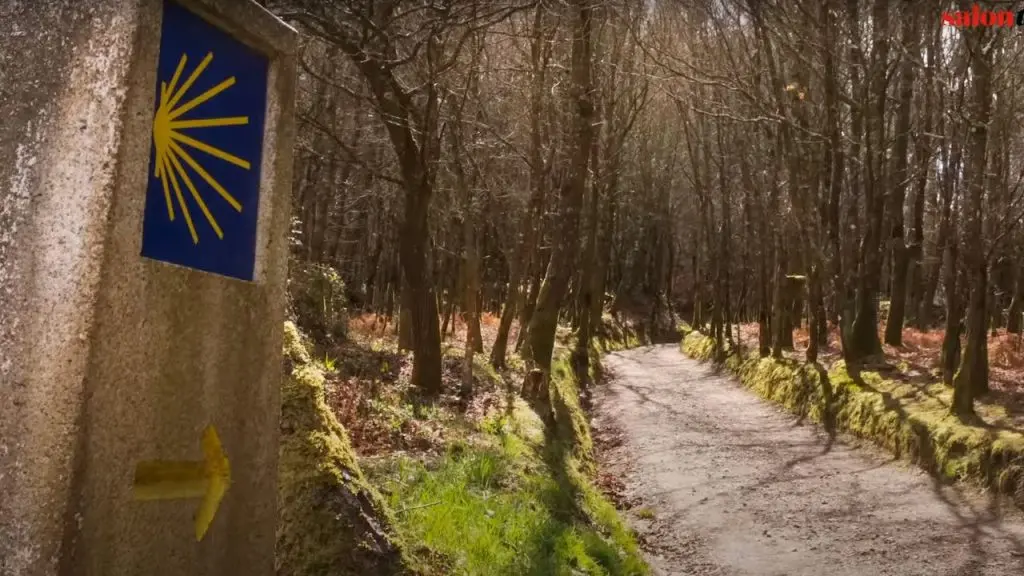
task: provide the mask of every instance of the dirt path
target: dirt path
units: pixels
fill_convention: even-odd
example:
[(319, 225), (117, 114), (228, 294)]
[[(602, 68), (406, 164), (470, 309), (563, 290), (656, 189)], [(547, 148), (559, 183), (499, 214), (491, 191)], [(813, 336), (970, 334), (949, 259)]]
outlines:
[(935, 483), (930, 477), (869, 449), (854, 447), (840, 439), (833, 442), (814, 425), (805, 425), (747, 391), (734, 380), (683, 356), (673, 344), (611, 354), (605, 362), (613, 377), (597, 392), (595, 435), (606, 438), (620, 431), (621, 445), (603, 450), (604, 470), (624, 480), (626, 496), (634, 505), (629, 516), (652, 551), (649, 557), (658, 575), (901, 576), (997, 576), (1024, 575), (1024, 523), (1018, 513), (999, 514), (1000, 504)]

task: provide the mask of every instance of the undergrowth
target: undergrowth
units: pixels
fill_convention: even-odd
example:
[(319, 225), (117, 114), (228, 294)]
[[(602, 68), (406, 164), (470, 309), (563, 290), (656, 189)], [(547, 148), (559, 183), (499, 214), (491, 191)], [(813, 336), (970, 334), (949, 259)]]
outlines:
[[(311, 342), (290, 324), (286, 327), (286, 371), (290, 376), (283, 391), (287, 420), (282, 426), (282, 529), (278, 535), (279, 565), (289, 574), (405, 573), (478, 576), (561, 575), (627, 576), (648, 574), (633, 533), (626, 528), (614, 507), (595, 486), (593, 448), (588, 421), (580, 404), (580, 391), (569, 362), (572, 332), (561, 326), (549, 386), (554, 425), (546, 428), (539, 416), (516, 393), (527, 367), (517, 355), (509, 354), (505, 371), (495, 371), (482, 353), (473, 360), (474, 389), (469, 398), (460, 397), (465, 327), (443, 345), (443, 395), (424, 399), (410, 383), (411, 355), (398, 349), (394, 334), (378, 318), (354, 317), (343, 338)], [(615, 322), (604, 326), (590, 350), (591, 377), (600, 377), (600, 355), (609, 351), (641, 343), (631, 323)], [(485, 344), (497, 323), (483, 322)]]
[(282, 407), (278, 488), (279, 515), (277, 532), (275, 570), (279, 576), (339, 576), (368, 574), (401, 575), (416, 573), (412, 563), (404, 551), (404, 543), (393, 534), (391, 515), (378, 493), (363, 475), (345, 429), (338, 422), (325, 401), (323, 366), (312, 360), (302, 336), (293, 324), (287, 322), (284, 333), (284, 358), (288, 366), (281, 392)]
[[(1024, 433), (998, 424), (1005, 421), (1005, 409), (988, 404), (977, 408), (983, 424), (969, 424), (948, 413), (952, 391), (939, 382), (922, 387), (886, 378), (874, 371), (849, 370), (843, 361), (835, 362), (830, 370), (787, 359), (759, 358), (756, 352), (733, 352), (725, 359), (725, 367), (739, 376), (743, 384), (765, 398), (781, 404), (789, 410), (823, 424), (832, 432), (843, 431), (871, 441), (900, 457), (911, 461), (947, 480), (962, 480), (985, 486), (1011, 497), (1019, 507), (1024, 507)], [(692, 331), (682, 342), (683, 353), (700, 360), (710, 360), (714, 352), (712, 338)]]
[(583, 505), (593, 509), (592, 523), (576, 516), (576, 504), (546, 462), (544, 432), (541, 420), (519, 399), (511, 412), (485, 420), (478, 435), (466, 442), (454, 442), (440, 461), (432, 463), (401, 457), (371, 472), (397, 516), (397, 527), (406, 540), (421, 542), (445, 558), (439, 573), (467, 575), (518, 575), (645, 574), (634, 545), (609, 504), (589, 486), (582, 491)]
[(553, 430), (546, 430), (539, 416), (517, 396), (502, 410), (493, 411), (476, 425), (474, 432), (449, 443), (441, 458), (401, 455), (363, 464), (373, 483), (384, 493), (388, 506), (396, 513), (396, 527), (403, 540), (420, 543), (434, 552), (433, 569), (437, 574), (496, 576), (505, 575), (647, 575), (633, 533), (626, 528), (612, 504), (598, 491), (591, 480), (594, 468), (589, 426), (578, 401), (579, 393), (568, 362), (568, 350), (560, 346), (553, 364), (550, 385), (552, 408), (557, 422)]

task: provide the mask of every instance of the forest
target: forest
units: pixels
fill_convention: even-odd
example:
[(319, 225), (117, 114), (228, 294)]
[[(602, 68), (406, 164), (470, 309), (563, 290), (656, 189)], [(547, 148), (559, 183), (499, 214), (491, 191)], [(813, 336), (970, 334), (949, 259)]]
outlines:
[[(616, 490), (577, 446), (590, 444), (586, 412), (602, 375), (601, 354), (617, 345), (675, 341), (692, 330), (708, 339), (704, 357), (720, 364), (736, 354), (790, 364), (872, 370), (942, 396), (942, 426), (991, 427), (993, 409), (1017, 443), (1024, 424), (1024, 163), (1021, 42), (1014, 28), (948, 22), (943, 13), (972, 10), (972, 4), (913, 0), (269, 0), (263, 4), (301, 33), (291, 240), (292, 307), (300, 329), (316, 342), (314, 358), (327, 373), (327, 398), (365, 468), (383, 453), (413, 448), (376, 437), (408, 433), (374, 431), (374, 407), (388, 394), (368, 385), (365, 367), (333, 367), (385, 360), (386, 381), (407, 383), (395, 405), (409, 402), (421, 428), (425, 404), (487, 419), (487, 394), (511, 406), (520, 397), (544, 426), (539, 459), (552, 467), (556, 485), (575, 481), (585, 505), (557, 521), (592, 525)], [(594, 538), (618, 541), (612, 562), (583, 536), (582, 574), (644, 573), (632, 532), (613, 519)], [(438, 573), (574, 573), (558, 563), (475, 570), (447, 559)], [(423, 524), (437, 504), (401, 502), (370, 472), (383, 494), (375, 514), (419, 505)], [(572, 465), (554, 466), (566, 429)], [(1024, 480), (1023, 450), (1002, 468)], [(429, 539), (399, 513), (398, 530)]]

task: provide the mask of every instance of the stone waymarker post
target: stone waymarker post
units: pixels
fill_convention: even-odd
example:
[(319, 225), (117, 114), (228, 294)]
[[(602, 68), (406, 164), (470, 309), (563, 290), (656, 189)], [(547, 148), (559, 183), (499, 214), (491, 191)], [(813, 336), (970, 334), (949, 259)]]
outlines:
[(281, 329), (284, 309), (296, 33), (250, 0), (0, 0), (0, 575), (82, 574), (104, 576), (272, 574), (275, 536)]

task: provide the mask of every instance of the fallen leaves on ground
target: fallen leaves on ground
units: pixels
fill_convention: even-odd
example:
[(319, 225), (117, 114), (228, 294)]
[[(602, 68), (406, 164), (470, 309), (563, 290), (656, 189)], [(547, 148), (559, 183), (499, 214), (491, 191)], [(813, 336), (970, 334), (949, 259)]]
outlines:
[[(347, 430), (353, 447), (360, 456), (371, 456), (394, 451), (439, 453), (455, 431), (453, 421), (476, 422), (507, 402), (507, 386), (515, 384), (513, 374), (505, 373), (501, 387), (475, 374), (473, 394), (467, 400), (458, 395), (462, 382), (463, 360), (461, 355), (444, 355), (442, 359), (443, 394), (435, 400), (423, 399), (411, 384), (412, 353), (398, 349), (394, 323), (386, 322), (383, 316), (368, 313), (350, 317), (348, 338), (329, 354), (326, 364), (333, 364), (335, 369), (327, 371), (326, 399), (339, 421)], [(489, 351), (496, 336), (500, 318), (490, 313), (481, 316), (481, 332), (485, 350)], [(449, 333), (443, 343), (444, 349), (461, 351), (465, 346), (466, 324), (456, 317), (453, 333)], [(511, 348), (517, 335), (515, 323), (509, 338)], [(487, 355), (478, 353), (478, 358), (487, 359)]]

